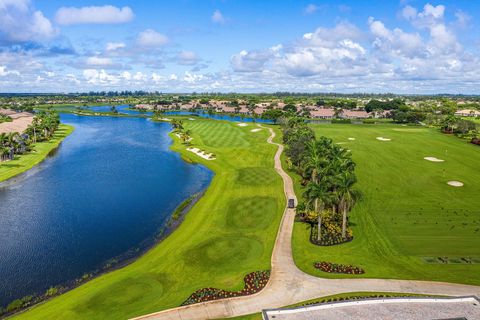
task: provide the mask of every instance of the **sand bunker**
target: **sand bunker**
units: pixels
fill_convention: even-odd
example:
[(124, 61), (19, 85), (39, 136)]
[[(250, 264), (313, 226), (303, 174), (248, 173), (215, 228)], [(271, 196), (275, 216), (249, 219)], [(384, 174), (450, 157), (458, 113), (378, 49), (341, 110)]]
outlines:
[(197, 119), (192, 118), (188, 118), (188, 120), (195, 121)]
[(257, 132), (263, 130), (261, 129), (257, 129), (259, 128), (250, 130), (252, 132)]
[(436, 158), (437, 157), (424, 157), (425, 160), (435, 162), (444, 162), (444, 160)]
[(462, 187), (464, 184), (462, 182), (458, 181), (448, 181), (447, 184), (451, 186), (458, 187)]
[(376, 139), (380, 141), (391, 141), (391, 139), (382, 137), (377, 137)]
[(341, 145), (346, 144), (346, 142), (338, 142), (335, 144)]
[(248, 124), (246, 123), (240, 123), (236, 125), (243, 127), (248, 126)]
[(355, 138), (349, 137), (348, 140), (353, 141), (355, 140)]
[(206, 159), (207, 160), (214, 160), (216, 159), (213, 155), (212, 153), (207, 153), (197, 148), (187, 148), (187, 150), (193, 153), (194, 153), (202, 158)]
[(161, 118), (158, 120), (165, 121), (171, 121), (171, 119), (167, 118)]

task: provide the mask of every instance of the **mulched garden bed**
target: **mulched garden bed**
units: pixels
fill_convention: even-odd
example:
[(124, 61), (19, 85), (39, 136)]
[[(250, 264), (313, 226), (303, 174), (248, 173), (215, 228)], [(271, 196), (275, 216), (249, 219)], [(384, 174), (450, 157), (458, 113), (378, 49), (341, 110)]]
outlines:
[(349, 265), (338, 264), (329, 262), (322, 261), (320, 262), (315, 262), (314, 265), (315, 268), (327, 273), (348, 274), (364, 274), (365, 272), (362, 268)]
[(347, 234), (346, 238), (344, 238), (339, 234), (330, 234), (324, 231), (320, 240), (321, 241), (318, 240), (317, 235), (317, 228), (314, 226), (311, 227), (310, 238), (310, 242), (315, 245), (322, 246), (332, 246), (341, 244), (349, 242), (353, 240), (353, 236), (351, 236)]
[(214, 288), (206, 288), (200, 289), (194, 292), (186, 301), (181, 304), (183, 306), (206, 301), (217, 300), (226, 298), (242, 296), (249, 295), (256, 293), (263, 289), (266, 285), (269, 279), (270, 275), (270, 269), (265, 271), (258, 271), (247, 274), (244, 279), (245, 284), (243, 289), (239, 291), (227, 291), (222, 289)]
[(473, 138), (471, 141), (471, 143), (476, 145), (480, 145), (480, 138)]

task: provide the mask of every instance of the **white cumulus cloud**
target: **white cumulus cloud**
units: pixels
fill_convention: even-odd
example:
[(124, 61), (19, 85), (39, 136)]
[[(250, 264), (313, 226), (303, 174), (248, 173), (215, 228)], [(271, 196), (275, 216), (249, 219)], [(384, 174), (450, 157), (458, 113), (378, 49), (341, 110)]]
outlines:
[(92, 66), (108, 66), (113, 64), (113, 62), (110, 58), (100, 57), (92, 56), (94, 57), (88, 57), (86, 61), (86, 64)]
[(58, 30), (54, 28), (50, 20), (45, 17), (41, 11), (35, 10), (33, 6), (29, 0), (0, 0), (0, 42), (13, 43), (18, 43), (30, 41), (38, 42), (51, 39), (57, 35)]
[(177, 62), (181, 65), (195, 65), (200, 60), (196, 53), (191, 51), (181, 51), (181, 52), (177, 54)]
[(170, 39), (166, 36), (152, 29), (148, 29), (139, 33), (136, 41), (139, 46), (144, 47), (159, 47), (164, 45), (168, 43)]
[(1, 77), (10, 75), (14, 74), (16, 75), (20, 75), (20, 73), (18, 71), (14, 70), (7, 70), (7, 67), (5, 66), (0, 66), (0, 75)]
[(108, 42), (106, 45), (105, 49), (108, 51), (113, 51), (127, 47), (126, 46), (126, 44), (122, 42)]
[(116, 24), (129, 22), (134, 18), (134, 14), (131, 8), (126, 6), (121, 8), (119, 8), (109, 5), (103, 6), (90, 6), (78, 8), (74, 7), (61, 7), (56, 13), (55, 19), (58, 24), (63, 25), (86, 24)]

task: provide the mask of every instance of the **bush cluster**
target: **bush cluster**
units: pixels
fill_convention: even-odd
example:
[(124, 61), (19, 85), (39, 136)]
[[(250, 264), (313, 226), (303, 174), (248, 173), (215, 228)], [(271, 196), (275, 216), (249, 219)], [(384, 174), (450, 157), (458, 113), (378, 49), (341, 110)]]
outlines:
[(324, 261), (320, 261), (322, 262), (315, 262), (314, 265), (315, 268), (328, 273), (350, 274), (363, 274), (366, 272), (362, 268), (350, 265), (346, 265), (333, 263)]
[(182, 306), (202, 302), (227, 298), (249, 295), (256, 293), (263, 289), (266, 285), (270, 277), (270, 273), (269, 269), (264, 271), (258, 271), (247, 274), (244, 278), (245, 285), (243, 289), (239, 291), (227, 291), (222, 289), (214, 288), (203, 288), (196, 291), (185, 301), (181, 304)]

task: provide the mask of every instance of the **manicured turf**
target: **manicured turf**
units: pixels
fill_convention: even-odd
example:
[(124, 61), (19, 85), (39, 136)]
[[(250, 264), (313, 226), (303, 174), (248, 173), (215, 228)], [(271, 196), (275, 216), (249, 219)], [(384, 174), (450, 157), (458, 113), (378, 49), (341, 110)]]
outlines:
[[(277, 147), (265, 143), (269, 131), (250, 132), (254, 125), (240, 127), (233, 123), (199, 119), (192, 121), (184, 119), (185, 127), (192, 130), (193, 145), (216, 155), (217, 160), (207, 161), (188, 151), (178, 141), (171, 147), (187, 159), (205, 164), (216, 172), (211, 185), (205, 194), (187, 215), (182, 225), (165, 240), (129, 266), (105, 275), (16, 317), (22, 319), (124, 319), (178, 306), (196, 290), (205, 287), (215, 287), (228, 290), (240, 290), (243, 286), (243, 276), (253, 271), (269, 269), (271, 253), (285, 202), (283, 195), (281, 179), (273, 169), (273, 157)], [(248, 171), (269, 183), (263, 184), (246, 184)]]
[(33, 147), (33, 151), (26, 154), (15, 156), (14, 160), (4, 162), (0, 162), (0, 182), (6, 180), (30, 169), (45, 159), (49, 153), (59, 145), (63, 139), (71, 133), (74, 129), (72, 126), (61, 124), (59, 128), (55, 133), (53, 138), (49, 141), (36, 143)]
[[(341, 276), (346, 277), (364, 277), (432, 280), (463, 283), (480, 284), (480, 172), (478, 166), (480, 162), (480, 148), (454, 136), (441, 134), (435, 129), (389, 125), (313, 125), (317, 136), (323, 135), (332, 138), (351, 151), (357, 165), (358, 187), (363, 192), (363, 199), (350, 214), (354, 237), (353, 242), (334, 247), (319, 247), (309, 243), (309, 228), (303, 223), (295, 223), (293, 239), (294, 258), (298, 266), (307, 273), (324, 277), (341, 277), (319, 271), (313, 267), (313, 261), (327, 261), (360, 266), (367, 272), (361, 276)], [(446, 185), (450, 179), (464, 182), (464, 187), (457, 188)], [(461, 257), (469, 257), (478, 259), (476, 264), (461, 263)], [(422, 159), (429, 156), (445, 160), (439, 164)], [(437, 258), (445, 256), (455, 263), (441, 264)], [(297, 194), (301, 192), (297, 177), (295, 177)], [(376, 137), (388, 138), (392, 141), (378, 141)], [(357, 139), (352, 142), (348, 137)]]

